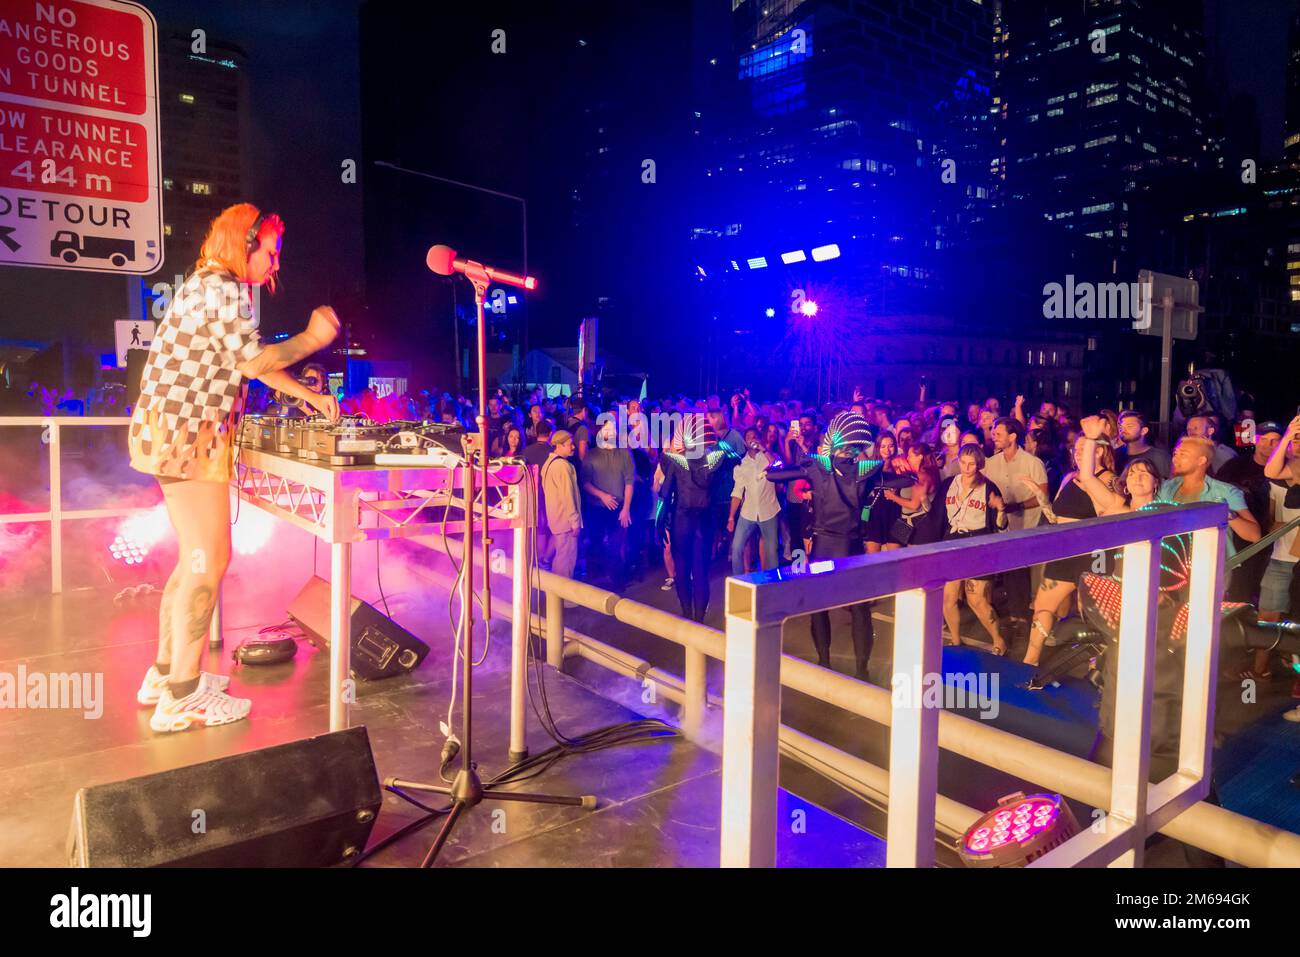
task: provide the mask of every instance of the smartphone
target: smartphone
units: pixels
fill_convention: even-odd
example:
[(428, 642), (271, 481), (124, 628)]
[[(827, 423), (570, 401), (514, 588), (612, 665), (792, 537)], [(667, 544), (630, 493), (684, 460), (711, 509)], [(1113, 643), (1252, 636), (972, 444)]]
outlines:
[(799, 419), (791, 420), (789, 431), (790, 435), (796, 435), (800, 434), (800, 428)]

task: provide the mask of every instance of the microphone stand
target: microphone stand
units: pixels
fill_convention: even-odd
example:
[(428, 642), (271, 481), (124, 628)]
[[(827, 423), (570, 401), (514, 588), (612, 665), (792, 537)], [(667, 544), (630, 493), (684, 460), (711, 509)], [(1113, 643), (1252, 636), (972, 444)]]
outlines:
[(464, 522), (461, 588), (461, 625), (464, 660), (460, 768), (450, 786), (430, 784), (390, 778), (385, 783), (391, 787), (441, 794), (453, 799), (448, 815), (421, 864), (425, 868), (432, 866), (463, 813), (487, 800), (570, 806), (593, 810), (597, 803), (594, 795), (564, 796), (503, 790), (496, 786), (483, 784), (472, 758), (472, 711), (474, 563), (473, 555), (475, 476), (474, 454), (478, 454), (479, 494), (478, 520), (482, 529), (482, 601), (485, 629), (490, 625), (491, 615), (489, 550), (492, 543), (488, 523), (488, 477), (485, 300), (490, 278), (486, 268), (479, 262), (467, 262), (464, 272), (474, 287), (477, 316), (478, 376), (479, 397), (477, 418), (478, 435), (464, 437), (465, 464), (462, 468)]

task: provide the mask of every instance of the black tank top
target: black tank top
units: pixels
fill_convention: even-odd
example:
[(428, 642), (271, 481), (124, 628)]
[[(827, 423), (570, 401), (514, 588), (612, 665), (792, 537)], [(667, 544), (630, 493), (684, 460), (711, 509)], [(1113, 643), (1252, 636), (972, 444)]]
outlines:
[(1091, 498), (1075, 479), (1060, 487), (1053, 508), (1057, 516), (1073, 519), (1085, 519), (1097, 517), (1096, 508)]

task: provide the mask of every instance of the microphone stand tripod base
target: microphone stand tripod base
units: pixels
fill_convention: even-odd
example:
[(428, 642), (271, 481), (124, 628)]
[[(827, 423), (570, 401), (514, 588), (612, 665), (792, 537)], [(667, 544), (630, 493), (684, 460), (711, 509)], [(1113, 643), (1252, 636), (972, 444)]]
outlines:
[[(593, 795), (564, 796), (505, 790), (493, 785), (483, 786), (472, 758), (473, 737), (472, 733), (474, 652), (473, 624), (474, 582), (475, 471), (481, 476), (477, 512), (483, 541), (481, 602), (486, 627), (491, 615), (488, 555), (490, 540), (487, 488), (489, 484), (487, 439), (486, 346), (484, 307), (489, 278), (488, 269), (470, 260), (463, 271), (474, 287), (477, 317), (479, 446), (466, 441), (463, 486), (464, 529), (461, 584), (461, 628), (463, 652), (460, 768), (450, 786), (389, 779), (388, 786), (445, 795), (452, 800), (447, 817), (422, 862), (421, 867), (432, 866), (462, 814), (486, 800), (569, 806), (592, 810), (598, 805)], [(512, 752), (510, 757), (512, 766), (520, 759)]]

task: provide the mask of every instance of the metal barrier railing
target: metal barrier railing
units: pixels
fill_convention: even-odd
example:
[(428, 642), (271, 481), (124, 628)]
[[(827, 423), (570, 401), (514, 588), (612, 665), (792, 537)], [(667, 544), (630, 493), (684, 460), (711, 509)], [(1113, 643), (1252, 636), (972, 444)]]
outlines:
[(48, 450), (50, 494), (49, 509), (39, 512), (0, 514), (0, 525), (46, 522), (50, 523), (51, 573), (51, 592), (58, 595), (63, 589), (63, 569), (62, 526), (64, 521), (123, 517), (146, 511), (146, 507), (127, 507), (100, 509), (64, 509), (62, 499), (62, 431), (63, 427), (128, 426), (132, 420), (128, 417), (32, 416), (0, 417), (0, 427), (39, 427), (44, 429), (41, 439)]
[[(1094, 864), (1110, 858), (1136, 864), (1145, 835), (1156, 831), (1248, 867), (1300, 866), (1300, 836), (1201, 801), (1207, 790), (1218, 642), (1217, 596), (1222, 575), (1223, 507), (1194, 505), (1157, 512), (1127, 515), (889, 552), (836, 562), (834, 574), (790, 575), (789, 569), (727, 579), (727, 633), (543, 570), (533, 584), (544, 595), (545, 617), (531, 616), (531, 631), (546, 638), (547, 663), (558, 668), (573, 654), (639, 681), (653, 681), (668, 700), (681, 703), (683, 732), (698, 741), (708, 706), (723, 707), (723, 865), (772, 865), (775, 853), (777, 754), (792, 757), (864, 797), (888, 804), (891, 866), (932, 864), (935, 826), (960, 836), (982, 812), (938, 795), (935, 769), (938, 747), (1107, 811), (1102, 830), (1091, 828), (1041, 860), (1040, 867)], [(957, 714), (929, 708), (898, 708), (891, 692), (781, 652), (780, 627), (785, 618), (892, 594), (897, 595), (894, 674), (937, 672), (941, 646), (939, 605), (946, 576), (974, 577), (1100, 549), (1124, 549), (1124, 601), (1114, 770)], [(1146, 786), (1159, 541), (1168, 535), (1191, 533), (1193, 561), (1180, 771), (1156, 786)], [(788, 688), (891, 728), (891, 773), (780, 723), (780, 688)], [(566, 600), (683, 646), (686, 653), (685, 675), (679, 676), (564, 625)], [(705, 678), (707, 657), (726, 662), (723, 699), (708, 699)], [(510, 605), (502, 599), (493, 612), (509, 617)]]

